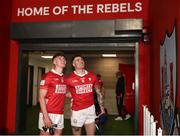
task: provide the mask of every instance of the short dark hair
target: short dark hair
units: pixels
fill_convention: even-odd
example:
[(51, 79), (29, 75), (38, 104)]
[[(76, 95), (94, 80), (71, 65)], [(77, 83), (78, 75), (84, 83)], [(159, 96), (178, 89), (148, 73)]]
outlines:
[(76, 57), (80, 57), (84, 59), (80, 54), (77, 54), (73, 56), (72, 61), (73, 62)]
[(64, 53), (57, 53), (53, 55), (52, 62), (53, 62), (56, 57), (61, 56), (65, 57)]
[(101, 77), (101, 75), (100, 74), (96, 74), (97, 77)]

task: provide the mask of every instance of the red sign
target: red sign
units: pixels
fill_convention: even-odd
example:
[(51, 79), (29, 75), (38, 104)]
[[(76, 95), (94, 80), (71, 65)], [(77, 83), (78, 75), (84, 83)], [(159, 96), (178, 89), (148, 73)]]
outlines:
[(72, 20), (84, 20), (113, 19), (134, 18), (143, 18), (146, 16), (148, 7), (148, 0), (13, 0), (12, 21), (15, 22), (42, 22)]

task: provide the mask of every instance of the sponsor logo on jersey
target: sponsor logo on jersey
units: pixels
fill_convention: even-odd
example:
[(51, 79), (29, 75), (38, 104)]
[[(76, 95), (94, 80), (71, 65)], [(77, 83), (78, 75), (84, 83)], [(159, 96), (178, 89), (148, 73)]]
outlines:
[(78, 94), (80, 94), (89, 93), (93, 91), (92, 86), (94, 85), (90, 84), (83, 84), (85, 85), (81, 85), (75, 86), (76, 92)]
[(55, 92), (55, 93), (59, 93), (64, 94), (66, 93), (67, 87), (66, 85), (56, 85)]
[(45, 80), (41, 80), (40, 83), (41, 86), (45, 85)]

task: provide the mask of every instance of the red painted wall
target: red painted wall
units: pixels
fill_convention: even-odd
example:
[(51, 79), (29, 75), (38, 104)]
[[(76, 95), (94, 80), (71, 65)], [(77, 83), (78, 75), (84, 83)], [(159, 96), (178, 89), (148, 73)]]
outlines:
[(150, 53), (150, 47), (149, 43), (142, 43), (140, 40), (139, 47), (139, 109), (138, 113), (139, 115), (139, 134), (142, 135), (143, 133), (143, 105), (147, 105), (148, 109), (150, 106), (151, 97), (150, 84)]
[[(171, 33), (176, 19), (177, 23), (177, 32), (178, 46), (177, 44), (178, 50), (178, 56), (177, 60), (178, 68), (177, 70), (180, 71), (180, 53), (179, 55), (180, 47), (179, 41), (180, 37), (180, 1), (178, 0), (151, 0), (150, 3), (150, 25), (149, 29), (151, 42), (151, 55), (150, 53), (151, 60), (150, 64), (151, 68), (151, 81), (150, 79), (151, 87), (151, 111), (155, 117), (158, 121), (158, 125), (160, 121), (160, 41), (163, 41), (166, 34), (167, 31), (167, 33)], [(178, 97), (176, 98), (180, 98), (180, 81), (179, 79), (177, 83), (178, 85)], [(180, 109), (180, 99), (177, 99), (177, 105)], [(180, 72), (178, 72), (178, 79), (180, 76)]]
[(9, 87), (8, 89), (10, 93), (8, 96), (7, 103), (7, 118), (8, 116), (6, 123), (7, 130), (9, 134), (14, 134), (15, 130), (16, 122), (16, 99), (17, 89), (18, 73), (18, 59), (19, 44), (17, 42), (13, 41), (11, 41), (10, 51), (10, 55), (9, 58), (10, 56), (9, 63), (11, 64), (9, 68), (9, 83), (8, 81)]
[(7, 101), (8, 93), (11, 93), (9, 92), (8, 91), (8, 83), (9, 59), (10, 38), (10, 33), (11, 15), (11, 0), (1, 0), (0, 3), (0, 49), (0, 64), (1, 62), (0, 71), (0, 134), (2, 134), (6, 132), (7, 130), (6, 124), (7, 114)]

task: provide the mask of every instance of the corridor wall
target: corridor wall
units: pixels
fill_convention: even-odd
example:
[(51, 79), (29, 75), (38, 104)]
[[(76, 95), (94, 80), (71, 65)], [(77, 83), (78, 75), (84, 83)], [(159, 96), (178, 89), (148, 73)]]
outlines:
[[(150, 84), (151, 96), (150, 94), (151, 102), (150, 111), (152, 112), (156, 119), (158, 119), (158, 125), (160, 121), (160, 96), (161, 98), (160, 89), (160, 45), (164, 40), (167, 34), (169, 35), (173, 32), (174, 25), (176, 25), (177, 35), (177, 63), (176, 61), (177, 67), (177, 91), (176, 98), (180, 98), (180, 79), (179, 81), (180, 73), (180, 45), (180, 41), (179, 43), (180, 35), (180, 1), (178, 0), (151, 0), (150, 3), (150, 7), (149, 30), (151, 45), (150, 58), (150, 62), (151, 70), (150, 68), (151, 77)], [(179, 109), (180, 107), (180, 99), (176, 99), (176, 105)]]
[(11, 0), (7, 0), (5, 1), (1, 0), (0, 3), (0, 49), (0, 64), (1, 62), (0, 71), (0, 134), (5, 133), (7, 129), (6, 129), (7, 111), (7, 101), (8, 93), (10, 93), (8, 90), (8, 77), (9, 59), (10, 41), (10, 34), (11, 16)]

